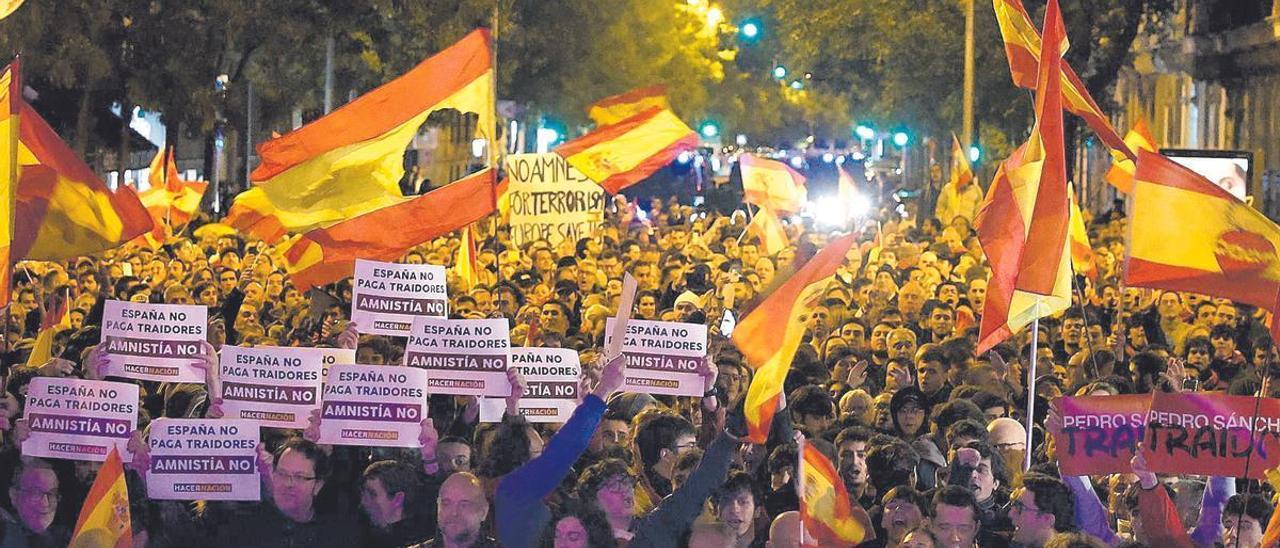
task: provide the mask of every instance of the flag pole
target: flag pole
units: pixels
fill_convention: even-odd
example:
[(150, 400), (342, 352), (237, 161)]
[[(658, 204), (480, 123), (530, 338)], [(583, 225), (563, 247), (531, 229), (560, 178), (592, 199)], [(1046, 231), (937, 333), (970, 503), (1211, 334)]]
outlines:
[(806, 440), (802, 432), (797, 431), (795, 434), (798, 448), (798, 453), (795, 482), (799, 504), (799, 518), (797, 522), (800, 544), (802, 546), (806, 546), (805, 531), (803, 520), (804, 513), (803, 509), (804, 499), (804, 456)]
[(740, 244), (745, 236), (749, 231), (748, 229), (750, 226), (754, 216), (752, 213), (751, 206), (750, 202), (744, 202), (744, 205), (747, 212), (747, 222), (739, 236), (737, 243)]
[(1029, 471), (1031, 464), (1033, 450), (1032, 450), (1034, 418), (1034, 403), (1036, 395), (1035, 387), (1038, 347), (1038, 338), (1039, 316), (1032, 320), (1031, 328), (1029, 368), (1027, 379), (1026, 428), (1026, 448), (1023, 466), (1024, 472)]

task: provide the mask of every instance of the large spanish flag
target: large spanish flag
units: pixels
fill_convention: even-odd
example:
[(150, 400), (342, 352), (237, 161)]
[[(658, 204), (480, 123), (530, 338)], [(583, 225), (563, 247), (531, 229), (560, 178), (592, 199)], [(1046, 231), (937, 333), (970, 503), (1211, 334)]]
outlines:
[(289, 232), (302, 232), (332, 224), (403, 201), (397, 184), (404, 174), (403, 153), (429, 115), (435, 111), (449, 108), (478, 115), (477, 127), (489, 134), (494, 126), (495, 107), (490, 33), (478, 30), (404, 74), (303, 127), (258, 146), (261, 162), (250, 176), (256, 186), (238, 195), (225, 221), (237, 229), (272, 242)]
[(98, 548), (109, 547), (126, 548), (132, 546), (132, 536), (129, 500), (122, 462), (117, 449), (113, 446), (106, 460), (101, 467), (81, 510), (69, 546), (73, 548)]
[[(1105, 179), (1123, 193), (1131, 193), (1134, 185), (1133, 179), (1136, 167), (1133, 159), (1126, 158), (1113, 158), (1112, 164), (1105, 175)], [(1152, 135), (1145, 118), (1139, 118), (1125, 136), (1124, 141), (1134, 152), (1143, 150), (1153, 152), (1157, 152), (1156, 141)]]
[(747, 394), (744, 409), (749, 428), (749, 439), (755, 444), (763, 444), (767, 440), (770, 425), (782, 395), (784, 382), (794, 356), (802, 341), (805, 330), (805, 316), (822, 301), (824, 292), (856, 240), (854, 233), (832, 240), (810, 260), (779, 286), (742, 320), (733, 332), (732, 339), (755, 372)]
[(19, 131), (18, 162), (20, 169), (11, 254), (11, 259), (62, 260), (115, 248), (151, 229), (153, 222), (136, 194), (128, 191), (112, 192), (81, 159), (77, 157), (31, 106), (15, 96), (10, 99), (16, 103), (20, 119)]
[(377, 210), (331, 226), (310, 231), (290, 243), (284, 252), (287, 267), (294, 285), (301, 291), (352, 276), (356, 258), (386, 261), (396, 260), (413, 247), (477, 221), (495, 210), (493, 191), (495, 175), (493, 169), (485, 169), (467, 177), (431, 191), (419, 197)]
[[(993, 0), (995, 12), (1004, 43), (1014, 84), (1025, 89), (1037, 89), (1038, 63), (1043, 61), (1041, 50), (1042, 40), (1021, 0)], [(1062, 97), (1065, 108), (1082, 118), (1112, 152), (1113, 158), (1125, 157), (1133, 159), (1135, 154), (1119, 135), (1078, 76), (1069, 65), (1061, 63)]]
[(19, 108), (21, 101), (21, 87), (19, 62), (15, 61), (0, 74), (0, 306), (8, 306), (10, 299), (10, 294), (12, 267), (12, 243), (14, 235), (16, 188), (20, 178), (19, 155), (19, 127), (20, 123)]
[(1036, 122), (1029, 140), (1000, 166), (976, 221), (978, 236), (992, 269), (980, 330), (977, 353), (981, 354), (1038, 318), (1064, 310), (1071, 302), (1071, 269), (1068, 233), (1070, 221), (1069, 190), (1066, 175), (1063, 129), (1061, 61), (1065, 35), (1057, 0), (1049, 0), (1045, 17), (1045, 44), (1038, 67), (1040, 72), (1036, 94)]
[(819, 546), (851, 546), (874, 539), (875, 535), (869, 515), (860, 506), (853, 504), (841, 478), (832, 462), (813, 445), (802, 441), (800, 455), (798, 482), (800, 513), (804, 532)]
[(1125, 283), (1131, 286), (1194, 292), (1251, 304), (1275, 312), (1280, 291), (1280, 228), (1263, 214), (1201, 176), (1156, 153), (1141, 150), (1136, 167), (1131, 224), (1130, 251), (1124, 274)]
[(679, 153), (697, 148), (698, 135), (667, 108), (653, 107), (616, 123), (598, 128), (588, 134), (557, 147), (555, 151), (571, 165), (612, 194), (641, 181), (672, 162)]
[(775, 160), (761, 158), (746, 153), (738, 157), (744, 193), (744, 201), (777, 211), (788, 213), (797, 213), (802, 209), (807, 199), (806, 178), (785, 163)]
[(604, 98), (589, 107), (588, 116), (599, 126), (611, 125), (652, 108), (670, 109), (666, 87), (661, 85), (639, 88), (620, 94)]

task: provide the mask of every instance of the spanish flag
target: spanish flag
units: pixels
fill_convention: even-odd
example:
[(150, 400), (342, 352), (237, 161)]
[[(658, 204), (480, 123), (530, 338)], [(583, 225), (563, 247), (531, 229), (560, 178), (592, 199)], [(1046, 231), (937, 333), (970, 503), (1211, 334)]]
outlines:
[(760, 244), (766, 255), (772, 256), (777, 254), (789, 245), (789, 237), (777, 213), (768, 208), (761, 206), (756, 212), (751, 221), (746, 228), (747, 232), (759, 239)]
[(856, 235), (850, 234), (833, 240), (784, 282), (741, 321), (733, 332), (732, 339), (755, 372), (747, 393), (744, 410), (749, 428), (749, 439), (756, 444), (763, 444), (767, 439), (770, 425), (782, 394), (784, 382), (794, 356), (802, 341), (805, 330), (805, 315), (820, 302), (827, 287), (834, 279), (835, 272), (844, 262), (848, 251), (856, 243)]
[(131, 240), (152, 228), (152, 220), (134, 192), (111, 192), (85, 163), (76, 156), (30, 105), (23, 102), (16, 89), (9, 99), (19, 119), (17, 159), (20, 171), (13, 225), (13, 243), (10, 259), (58, 261), (111, 249)]
[[(1123, 193), (1128, 194), (1132, 192), (1134, 184), (1133, 178), (1136, 167), (1133, 159), (1126, 158), (1113, 158), (1113, 163), (1105, 175), (1105, 179)], [(1145, 118), (1139, 118), (1123, 139), (1134, 152), (1142, 150), (1153, 152), (1158, 152), (1155, 142)]]
[(581, 137), (557, 147), (555, 151), (571, 165), (613, 194), (641, 181), (672, 162), (679, 153), (697, 148), (698, 135), (667, 108), (653, 107), (611, 125), (603, 126)]
[(54, 293), (52, 297), (52, 303), (46, 305), (41, 323), (41, 328), (36, 337), (26, 363), (29, 366), (37, 367), (43, 365), (53, 358), (52, 350), (55, 337), (58, 333), (71, 328), (70, 317), (68, 313), (69, 299), (69, 294)]
[(976, 221), (978, 236), (992, 270), (980, 328), (977, 353), (981, 354), (1038, 318), (1064, 310), (1071, 302), (1071, 270), (1068, 232), (1070, 223), (1069, 191), (1066, 173), (1063, 130), (1061, 61), (1065, 35), (1057, 0), (1049, 0), (1045, 17), (1045, 46), (1038, 66), (1040, 73), (1036, 94), (1036, 122), (1029, 140), (1000, 166)]
[(404, 174), (403, 153), (431, 112), (449, 108), (478, 115), (477, 127), (489, 134), (494, 126), (495, 107), (490, 32), (478, 30), (404, 74), (311, 123), (259, 146), (260, 164), (250, 176), (256, 186), (240, 194), (229, 211), (226, 222), (241, 231), (273, 242), (288, 232), (306, 232), (404, 201), (397, 184)]
[(1070, 191), (1070, 224), (1069, 231), (1072, 265), (1075, 273), (1097, 281), (1098, 274), (1092, 248), (1088, 238), (1087, 232), (1082, 212), (1074, 197), (1074, 193)]
[(153, 248), (162, 242), (174, 231), (188, 223), (197, 212), (209, 183), (201, 181), (183, 181), (177, 171), (173, 147), (163, 147), (157, 153), (150, 166), (149, 173), (150, 188), (139, 194), (139, 199), (152, 217), (155, 226), (146, 236)]
[[(1131, 224), (1130, 253), (1123, 277), (1128, 286), (1194, 292), (1246, 303), (1276, 312), (1280, 286), (1280, 228), (1263, 214), (1201, 176), (1156, 153), (1141, 150), (1136, 167)], [(1280, 322), (1273, 322), (1273, 332)]]
[(121, 457), (114, 446), (101, 467), (84, 503), (75, 527), (69, 546), (73, 548), (96, 548), (109, 547), (126, 548), (132, 546), (131, 520), (128, 494)]
[(301, 292), (352, 276), (356, 258), (386, 261), (397, 260), (412, 247), (475, 222), (494, 212), (493, 186), (495, 177), (493, 169), (485, 169), (467, 177), (431, 191), (423, 195), (331, 226), (310, 231), (289, 243), (284, 252), (287, 269), (296, 288)]
[(0, 76), (0, 140), (0, 196), (0, 289), (0, 307), (9, 305), (13, 258), (12, 253), (12, 243), (14, 235), (16, 187), (20, 179), (19, 154), (20, 146), (19, 142), (20, 124), (19, 107), (21, 103), (21, 81), (18, 61), (14, 61)]
[(952, 164), (950, 176), (947, 184), (952, 186), (958, 190), (963, 188), (973, 180), (974, 175), (970, 165), (968, 157), (957, 137), (953, 134)]
[(869, 515), (859, 506), (852, 503), (840, 475), (830, 460), (812, 444), (801, 441), (798, 483), (800, 514), (804, 533), (808, 536), (804, 540), (823, 546), (851, 546), (874, 539), (875, 535)]
[(460, 230), (460, 244), (455, 257), (453, 268), (464, 291), (469, 291), (480, 283), (479, 278), (479, 269), (476, 258), (477, 252), (473, 230), (468, 226)]
[(805, 177), (781, 161), (760, 158), (749, 154), (744, 154), (738, 157), (744, 193), (744, 201), (777, 211), (787, 213), (800, 212), (807, 200), (807, 190)]
[(656, 85), (632, 90), (625, 93), (604, 98), (589, 107), (588, 116), (599, 126), (605, 126), (615, 124), (625, 119), (655, 107), (662, 109), (670, 109), (666, 86)]
[[(1043, 61), (1041, 50), (1042, 40), (1021, 0), (993, 0), (997, 20), (1004, 43), (1014, 84), (1025, 89), (1037, 89), (1038, 63)], [(1113, 158), (1136, 158), (1135, 153), (1118, 134), (1078, 76), (1069, 65), (1062, 63), (1060, 72), (1062, 100), (1066, 109), (1081, 117), (1111, 151)], [(1065, 37), (1062, 42), (1065, 48)]]

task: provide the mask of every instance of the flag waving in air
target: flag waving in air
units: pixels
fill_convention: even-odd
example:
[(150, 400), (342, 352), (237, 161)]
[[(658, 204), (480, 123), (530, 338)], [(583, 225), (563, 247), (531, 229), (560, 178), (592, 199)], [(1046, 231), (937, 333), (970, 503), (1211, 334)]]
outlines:
[(255, 186), (240, 194), (229, 211), (226, 222), (241, 231), (273, 242), (288, 232), (302, 232), (327, 226), (404, 200), (397, 185), (404, 174), (404, 152), (430, 113), (447, 108), (478, 115), (477, 128), (490, 133), (494, 127), (495, 106), (490, 36), (487, 30), (478, 30), (404, 74), (328, 114), (296, 130), (261, 144), (258, 148), (262, 161), (250, 176)]
[(599, 126), (611, 125), (652, 108), (670, 109), (670, 104), (666, 95), (667, 91), (665, 86), (659, 85), (635, 89), (624, 93), (604, 98), (589, 107), (588, 116)]
[(734, 330), (732, 340), (756, 372), (746, 394), (745, 411), (749, 429), (749, 438), (753, 443), (762, 444), (766, 441), (773, 416), (777, 411), (785, 379), (793, 358), (803, 339), (807, 314), (821, 299), (827, 287), (856, 241), (856, 235), (850, 234), (832, 240), (808, 262), (793, 274), (743, 319)]
[(86, 498), (75, 527), (69, 546), (75, 548), (132, 547), (131, 521), (128, 494), (121, 458), (117, 449), (113, 446), (101, 468)]
[(178, 173), (172, 147), (162, 147), (150, 165), (149, 174), (150, 188), (140, 193), (139, 198), (153, 219), (154, 227), (148, 234), (152, 248), (162, 242), (178, 228), (188, 223), (198, 210), (208, 183), (201, 181), (183, 181)]
[[(1105, 179), (1123, 193), (1130, 194), (1134, 185), (1135, 161), (1129, 158), (1113, 158), (1113, 163), (1105, 175)], [(1144, 118), (1139, 118), (1123, 139), (1134, 152), (1142, 150), (1153, 152), (1157, 151), (1154, 138)]]
[(748, 154), (742, 154), (739, 159), (745, 201), (782, 213), (799, 213), (807, 199), (806, 178), (783, 162), (761, 158)]
[[(1157, 153), (1140, 150), (1134, 180), (1130, 254), (1123, 279), (1130, 286), (1194, 292), (1251, 304), (1275, 312), (1279, 311), (1280, 281), (1280, 228), (1263, 214), (1203, 177)], [(1277, 332), (1279, 323), (1273, 320), (1272, 330)]]
[[(4, 166), (0, 171), (0, 194), (0, 287), (11, 288), (12, 262), (13, 264), (12, 245), (14, 235), (15, 215), (13, 204), (20, 175), (19, 158), (19, 135), (21, 91), (19, 64), (16, 60), (0, 74), (0, 166)], [(8, 306), (11, 296), (7, 289), (0, 292), (0, 306)]]
[(1082, 212), (1074, 196), (1074, 192), (1071, 192), (1070, 210), (1070, 225), (1069, 229), (1072, 266), (1076, 274), (1083, 275), (1097, 282), (1098, 274), (1093, 252), (1089, 240)]
[(852, 546), (876, 538), (870, 518), (862, 507), (852, 503), (842, 478), (830, 460), (815, 446), (802, 440), (800, 451), (798, 481), (800, 512), (804, 533), (820, 546)]
[(945, 224), (949, 224), (957, 217), (962, 217), (971, 221), (976, 217), (978, 208), (981, 201), (981, 190), (975, 186), (969, 186), (975, 176), (970, 166), (967, 154), (953, 133), (953, 145), (951, 157), (951, 170), (948, 182), (943, 185), (940, 191), (935, 210), (935, 216)]
[(694, 149), (698, 143), (697, 134), (667, 108), (652, 107), (615, 123), (600, 127), (585, 135), (558, 147), (554, 151), (590, 179), (612, 194), (639, 182), (671, 163), (680, 153)]
[[(996, 16), (1004, 42), (1014, 84), (1025, 89), (1036, 89), (1044, 84), (1037, 81), (1040, 72), (1038, 64), (1045, 61), (1041, 50), (1042, 40), (1021, 0), (993, 0)], [(1060, 73), (1062, 98), (1065, 108), (1082, 118), (1112, 152), (1113, 159), (1136, 158), (1135, 153), (1120, 137), (1078, 76), (1070, 66), (1062, 62)]]
[(986, 197), (976, 224), (979, 239), (992, 269), (980, 330), (977, 354), (981, 354), (1038, 318), (1057, 313), (1071, 304), (1071, 269), (1068, 234), (1070, 222), (1069, 190), (1066, 175), (1063, 129), (1061, 58), (1065, 43), (1065, 32), (1057, 0), (1050, 0), (1046, 9), (1044, 28), (1046, 46), (1040, 50), (1036, 96), (1036, 123), (1027, 142), (1001, 165)]

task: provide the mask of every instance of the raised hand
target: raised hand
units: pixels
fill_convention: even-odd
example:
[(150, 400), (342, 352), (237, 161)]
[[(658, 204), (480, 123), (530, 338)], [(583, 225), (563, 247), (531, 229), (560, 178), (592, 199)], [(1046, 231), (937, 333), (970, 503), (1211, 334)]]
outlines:
[(38, 369), (39, 376), (56, 377), (67, 377), (73, 375), (75, 368), (75, 364), (71, 361), (59, 358), (52, 358)]
[(308, 419), (308, 426), (303, 430), (303, 438), (314, 443), (318, 443), (320, 438), (321, 409), (315, 409), (310, 412)]
[(990, 362), (998, 378), (1003, 381), (1007, 378), (1010, 369), (1007, 363), (999, 353), (993, 350), (988, 353), (988, 355)]
[(1151, 489), (1157, 486), (1158, 480), (1156, 474), (1150, 471), (1142, 451), (1141, 445), (1139, 445), (1138, 450), (1132, 458), (1130, 462), (1133, 472), (1138, 478), (1140, 484), (1143, 489)]
[(506, 372), (507, 378), (511, 386), (511, 394), (505, 398), (506, 404), (506, 413), (513, 417), (519, 415), (518, 406), (521, 398), (527, 388), (527, 383), (519, 369), (511, 366)]
[(1171, 387), (1173, 392), (1180, 392), (1183, 390), (1186, 377), (1186, 370), (1183, 360), (1171, 356), (1168, 360), (1166, 370), (1159, 375), (1168, 382)]
[(847, 387), (851, 390), (862, 386), (866, 381), (868, 376), (867, 371), (870, 363), (863, 359), (851, 367), (848, 372), (845, 380)]
[(91, 380), (101, 380), (105, 378), (108, 365), (109, 365), (109, 358), (102, 345), (100, 344), (93, 347), (88, 356), (85, 362), (86, 366), (84, 369), (85, 378)]
[(625, 379), (625, 357), (620, 354), (609, 359), (601, 358), (604, 362), (603, 366), (599, 371), (598, 381), (591, 392), (603, 400), (607, 400), (611, 395), (622, 387)]
[(424, 467), (424, 471), (429, 475), (433, 475), (437, 473), (439, 469), (439, 464), (436, 457), (436, 451), (439, 441), (439, 435), (437, 430), (434, 426), (433, 419), (428, 417), (421, 420), (421, 431), (419, 438), (420, 450)]

